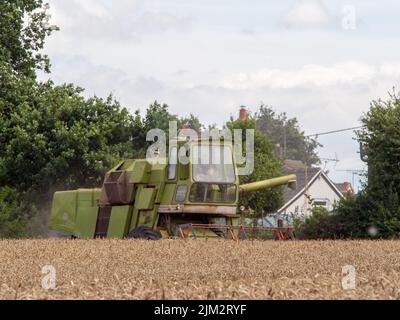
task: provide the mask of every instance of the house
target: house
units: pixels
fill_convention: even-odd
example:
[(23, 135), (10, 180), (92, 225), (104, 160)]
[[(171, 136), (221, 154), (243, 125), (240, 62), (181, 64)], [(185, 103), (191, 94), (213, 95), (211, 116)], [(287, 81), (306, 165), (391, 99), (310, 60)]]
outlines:
[(277, 212), (278, 214), (308, 216), (310, 212), (311, 205), (310, 200), (316, 206), (320, 206), (325, 208), (329, 211), (333, 209), (333, 204), (343, 198), (342, 193), (321, 168), (316, 168), (312, 167), (308, 168), (293, 168), (285, 166), (284, 169), (284, 174), (296, 174), (297, 178), (297, 187), (295, 191), (288, 188), (284, 188), (284, 204)]
[[(286, 160), (283, 169), (284, 175), (293, 174), (297, 175), (297, 188), (294, 190), (284, 187), (284, 205), (278, 209), (276, 213), (269, 215), (262, 220), (261, 224), (267, 226), (279, 226), (291, 224), (295, 218), (303, 219), (312, 214), (310, 208), (317, 206), (323, 207), (331, 211), (335, 203), (344, 197), (341, 190), (327, 175), (323, 169), (315, 167), (307, 167), (300, 161), (290, 160)], [(349, 187), (346, 183), (346, 191)]]

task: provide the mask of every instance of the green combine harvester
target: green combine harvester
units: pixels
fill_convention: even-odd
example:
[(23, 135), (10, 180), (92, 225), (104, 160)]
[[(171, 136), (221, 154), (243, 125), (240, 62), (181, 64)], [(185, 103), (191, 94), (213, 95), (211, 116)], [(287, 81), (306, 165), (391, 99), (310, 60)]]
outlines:
[[(224, 226), (238, 226), (242, 210), (238, 209), (238, 201), (241, 194), (288, 184), (292, 189), (296, 184), (296, 176), (292, 175), (241, 185), (240, 184), (232, 145), (222, 141), (210, 141), (206, 146), (200, 141), (177, 141), (177, 148), (173, 146), (170, 159), (176, 160), (178, 149), (185, 144), (190, 161), (184, 165), (178, 161), (166, 161), (162, 163), (157, 159), (124, 160), (107, 173), (101, 188), (55, 192), (53, 200), (49, 228), (75, 238), (133, 238), (156, 239), (167, 236), (177, 236), (180, 225), (191, 224), (204, 227), (196, 231), (197, 236), (226, 236)], [(212, 161), (209, 165), (193, 157), (208, 154), (214, 160), (220, 158), (221, 162)]]

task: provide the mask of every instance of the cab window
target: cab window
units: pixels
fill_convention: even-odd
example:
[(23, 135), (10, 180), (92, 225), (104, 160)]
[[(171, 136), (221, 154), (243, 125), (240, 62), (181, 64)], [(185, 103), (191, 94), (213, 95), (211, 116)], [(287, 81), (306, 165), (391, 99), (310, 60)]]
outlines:
[(170, 151), (169, 159), (168, 174), (168, 178), (169, 180), (173, 180), (176, 178), (177, 164), (177, 149), (176, 147), (172, 147)]

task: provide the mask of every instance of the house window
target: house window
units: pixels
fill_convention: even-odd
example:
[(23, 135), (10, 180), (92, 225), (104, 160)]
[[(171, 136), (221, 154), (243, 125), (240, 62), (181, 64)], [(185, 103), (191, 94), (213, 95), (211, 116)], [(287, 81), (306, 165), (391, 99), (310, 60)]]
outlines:
[(318, 207), (322, 207), (327, 208), (328, 206), (328, 201), (323, 199), (316, 199), (318, 200), (314, 200), (314, 203), (313, 201), (314, 206)]

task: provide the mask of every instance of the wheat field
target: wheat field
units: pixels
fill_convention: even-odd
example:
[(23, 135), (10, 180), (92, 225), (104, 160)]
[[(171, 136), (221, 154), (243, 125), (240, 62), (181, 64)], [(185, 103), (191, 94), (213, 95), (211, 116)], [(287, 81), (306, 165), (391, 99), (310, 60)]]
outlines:
[[(213, 239), (144, 241), (140, 240), (81, 240), (42, 239), (38, 240), (0, 240), (0, 299), (7, 299), (400, 299), (400, 241), (238, 241)], [(342, 273), (345, 265), (354, 266), (355, 274), (355, 288), (346, 286), (348, 273)]]

